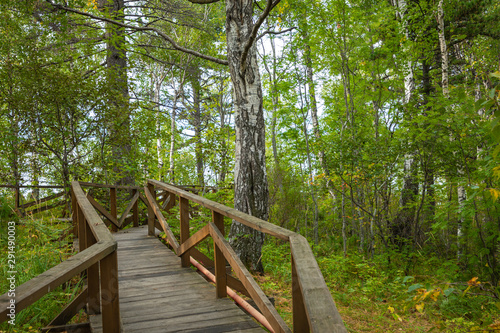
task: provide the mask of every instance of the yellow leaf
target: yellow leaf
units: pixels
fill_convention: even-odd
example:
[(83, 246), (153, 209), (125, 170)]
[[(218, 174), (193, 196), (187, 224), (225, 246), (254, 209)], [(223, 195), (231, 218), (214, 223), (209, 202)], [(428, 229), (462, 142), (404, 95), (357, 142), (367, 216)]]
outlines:
[(395, 309), (391, 306), (389, 306), (388, 309), (391, 314), (394, 313)]
[(423, 302), (419, 304), (416, 304), (415, 306), (416, 310), (420, 313), (422, 313), (424, 308), (424, 304)]
[(467, 282), (469, 286), (476, 286), (480, 284), (482, 282), (478, 281), (478, 277), (473, 277), (472, 279)]
[(437, 301), (438, 296), (440, 295), (441, 291), (442, 290), (438, 289), (433, 293), (432, 293), (431, 297), (433, 301)]
[(500, 195), (500, 191), (496, 189), (492, 188), (489, 189), (491, 195), (493, 196), (495, 201), (497, 200)]

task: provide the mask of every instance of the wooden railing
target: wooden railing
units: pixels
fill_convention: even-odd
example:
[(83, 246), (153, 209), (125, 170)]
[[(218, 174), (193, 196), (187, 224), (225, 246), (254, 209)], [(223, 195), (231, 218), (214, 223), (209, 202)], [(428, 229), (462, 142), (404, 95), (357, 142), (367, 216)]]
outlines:
[[(152, 180), (148, 180), (145, 190), (146, 197), (149, 203), (148, 224), (148, 235), (154, 235), (156, 227), (165, 232), (168, 242), (175, 252), (181, 259), (181, 265), (187, 268), (190, 264), (190, 257), (200, 256), (199, 252), (194, 247), (210, 235), (214, 242), (214, 260), (217, 297), (226, 297), (227, 286), (238, 288), (244, 293), (252, 298), (275, 332), (290, 332), (289, 328), (261, 289), (255, 281), (224, 237), (224, 216), (257, 230), (289, 242), (291, 250), (292, 277), (293, 319), (293, 332), (347, 332), (326, 284), (310, 247), (306, 239), (300, 235), (257, 218), (162, 182)], [(169, 197), (166, 201), (166, 210), (174, 206), (175, 201), (179, 201), (180, 243), (175, 237), (157, 202), (155, 189), (164, 190)], [(189, 201), (209, 209), (212, 213), (212, 221), (207, 223), (204, 227), (190, 236), (189, 215)], [(226, 260), (235, 273), (237, 279), (228, 274), (226, 270)], [(155, 220), (155, 215), (158, 220), (159, 226)]]
[[(61, 330), (65, 328), (68, 321), (81, 309), (87, 305), (89, 314), (102, 314), (103, 332), (121, 332), (118, 292), (117, 244), (110, 232), (90, 203), (78, 182), (72, 182), (72, 199), (73, 217), (78, 226), (78, 231), (80, 252), (58, 265), (17, 287), (15, 294), (15, 312), (17, 313), (33, 303), (49, 292), (82, 272), (86, 271), (87, 281), (87, 286), (49, 325), (47, 329)], [(10, 312), (8, 306), (11, 302), (8, 292), (0, 297), (0, 322), (6, 321)]]
[[(14, 211), (18, 216), (23, 217), (26, 215), (30, 215), (40, 213), (57, 207), (64, 206), (67, 202), (65, 199), (56, 201), (57, 198), (63, 197), (66, 193), (64, 186), (54, 185), (30, 185), (26, 186), (6, 185), (0, 185), (0, 188), (10, 188), (14, 190)], [(56, 189), (60, 192), (41, 198), (31, 198), (34, 200), (24, 203), (21, 202), (21, 188), (42, 189)]]

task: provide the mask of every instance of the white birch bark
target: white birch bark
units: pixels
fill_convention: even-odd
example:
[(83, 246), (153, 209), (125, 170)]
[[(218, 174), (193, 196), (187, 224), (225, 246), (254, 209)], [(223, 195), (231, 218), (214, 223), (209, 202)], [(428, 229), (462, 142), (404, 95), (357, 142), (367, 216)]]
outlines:
[[(241, 61), (245, 46), (251, 35), (253, 27), (253, 0), (243, 0), (239, 1), (226, 1), (226, 32), (228, 61), (233, 85), (233, 100), (235, 112), (235, 130), (236, 134), (235, 151), (235, 168), (234, 173), (235, 189), (234, 208), (265, 220), (268, 218), (268, 189), (265, 158), (265, 128), (262, 99), (261, 80), (257, 61), (255, 45), (251, 46), (243, 65)], [(264, 240), (264, 234), (233, 221), (229, 236), (231, 244), (242, 261), (252, 270), (263, 271), (261, 260), (261, 250)]]

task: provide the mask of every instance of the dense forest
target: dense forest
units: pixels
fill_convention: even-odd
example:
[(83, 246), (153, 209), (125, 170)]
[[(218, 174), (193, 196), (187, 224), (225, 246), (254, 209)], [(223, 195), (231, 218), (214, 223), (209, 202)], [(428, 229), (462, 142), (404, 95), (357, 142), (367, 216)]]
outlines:
[[(500, 326), (500, 203), (500, 122), (500, 4), (494, 0), (143, 0), (36, 0), (18, 1), (0, 0), (0, 184), (21, 185), (56, 184), (68, 187), (72, 180), (111, 184), (142, 185), (149, 178), (182, 185), (220, 188), (217, 200), (308, 237), (349, 331), (493, 331)], [(244, 262), (255, 272), (264, 272), (280, 282), (263, 279), (270, 291), (290, 282), (276, 260), (287, 254), (279, 245), (265, 240), (262, 235), (233, 224), (229, 238)], [(10, 189), (0, 189), (0, 211), (7, 215), (14, 196)], [(44, 190), (23, 191), (25, 199), (51, 194)]]

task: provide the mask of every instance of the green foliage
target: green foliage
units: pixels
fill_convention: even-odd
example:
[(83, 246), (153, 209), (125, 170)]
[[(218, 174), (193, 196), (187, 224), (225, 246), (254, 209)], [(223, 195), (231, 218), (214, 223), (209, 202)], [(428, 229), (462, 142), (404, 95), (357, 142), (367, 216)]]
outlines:
[[(72, 226), (48, 218), (36, 219), (38, 220), (23, 219), (16, 222), (16, 234), (15, 238), (16, 246), (15, 258), (16, 284), (18, 286), (62, 262), (72, 255), (72, 246), (67, 237), (59, 241), (60, 235)], [(78, 275), (66, 284), (52, 291), (24, 310), (16, 314), (15, 328), (6, 322), (0, 324), (0, 330), (5, 330), (9, 332), (36, 332), (39, 328), (48, 324), (70, 301), (76, 297), (83, 287), (83, 283)], [(2, 294), (10, 289), (6, 278), (10, 276), (6, 255), (2, 255), (0, 259), (0, 293)], [(0, 244), (1, 254), (8, 253), (7, 226), (6, 220), (1, 220), (0, 225), (1, 230), (0, 237)]]

